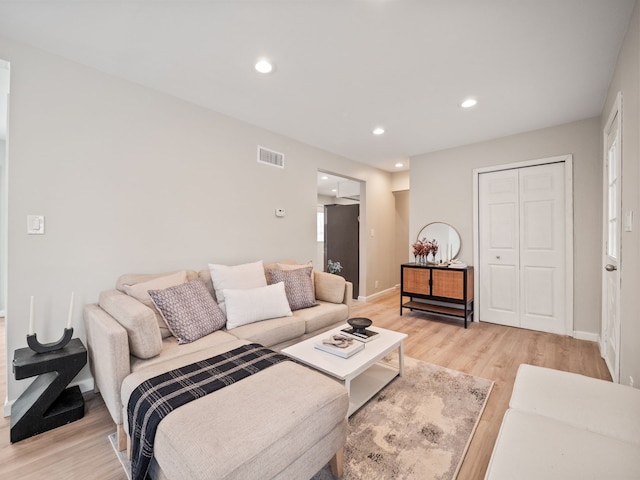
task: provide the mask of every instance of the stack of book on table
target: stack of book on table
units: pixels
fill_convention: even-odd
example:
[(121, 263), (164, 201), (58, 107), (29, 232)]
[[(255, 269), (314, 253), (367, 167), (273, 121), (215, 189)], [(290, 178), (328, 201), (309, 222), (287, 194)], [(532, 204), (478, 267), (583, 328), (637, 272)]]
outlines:
[[(324, 340), (331, 342), (337, 335), (333, 335), (331, 338), (321, 339), (314, 343), (315, 348), (343, 358), (348, 358), (365, 348), (364, 343), (356, 341), (351, 341), (347, 346), (339, 346), (323, 341)], [(346, 341), (343, 343), (338, 341), (337, 343), (347, 344)], [(351, 340), (344, 336), (345, 340)]]
[(341, 330), (344, 335), (348, 337), (353, 338), (361, 342), (368, 342), (377, 338), (379, 338), (379, 333), (371, 330), (365, 329), (364, 334), (359, 331), (355, 331), (353, 327), (347, 327)]

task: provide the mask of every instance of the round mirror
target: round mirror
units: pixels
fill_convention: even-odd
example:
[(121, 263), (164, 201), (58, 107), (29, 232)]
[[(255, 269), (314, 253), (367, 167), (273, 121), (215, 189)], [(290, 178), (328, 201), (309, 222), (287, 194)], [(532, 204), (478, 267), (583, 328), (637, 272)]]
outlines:
[(416, 240), (431, 240), (436, 239), (438, 243), (442, 258), (446, 257), (450, 260), (456, 259), (460, 251), (461, 243), (461, 239), (459, 234), (456, 229), (447, 223), (439, 222), (432, 222), (421, 229)]

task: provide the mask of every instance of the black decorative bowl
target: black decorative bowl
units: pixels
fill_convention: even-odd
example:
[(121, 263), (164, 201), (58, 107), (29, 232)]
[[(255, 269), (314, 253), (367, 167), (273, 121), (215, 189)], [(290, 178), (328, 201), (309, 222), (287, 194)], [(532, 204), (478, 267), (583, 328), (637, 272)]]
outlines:
[(355, 333), (365, 334), (366, 328), (372, 325), (372, 320), (367, 318), (359, 317), (347, 319), (347, 323), (353, 328)]

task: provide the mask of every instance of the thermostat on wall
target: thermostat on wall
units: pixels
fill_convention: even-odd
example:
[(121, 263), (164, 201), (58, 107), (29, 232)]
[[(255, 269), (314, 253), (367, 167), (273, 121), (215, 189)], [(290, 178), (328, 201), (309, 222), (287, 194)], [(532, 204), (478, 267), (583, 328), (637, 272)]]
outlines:
[(33, 235), (33, 234), (37, 235), (41, 235), (45, 233), (44, 224), (44, 216), (38, 215), (27, 215), (27, 234)]
[(275, 215), (278, 217), (284, 217), (286, 214), (286, 212), (284, 208), (277, 208), (275, 211)]

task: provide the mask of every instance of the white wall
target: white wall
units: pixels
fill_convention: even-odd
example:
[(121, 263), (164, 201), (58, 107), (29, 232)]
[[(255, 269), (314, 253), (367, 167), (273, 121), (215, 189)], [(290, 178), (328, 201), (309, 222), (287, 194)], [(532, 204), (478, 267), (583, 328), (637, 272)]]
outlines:
[(600, 137), (618, 92), (622, 92), (622, 214), (633, 210), (634, 220), (633, 232), (623, 232), (621, 236), (621, 260), (620, 264), (621, 282), (621, 315), (620, 383), (628, 384), (630, 375), (634, 378), (636, 387), (640, 387), (640, 289), (640, 144), (639, 140), (640, 122), (640, 6), (636, 4), (618, 59), (601, 118)]
[(404, 170), (406, 171), (396, 172), (392, 174), (392, 191), (396, 192), (397, 191), (404, 191), (410, 189), (410, 170)]
[[(393, 239), (394, 206), (390, 174), (270, 132), (0, 37), (0, 57), (11, 62), (10, 158), (8, 232), (7, 367), (11, 364), (14, 349), (26, 346), (29, 296), (36, 297), (36, 330), (42, 342), (56, 340), (65, 326), (70, 292), (75, 290), (76, 306), (73, 320), (77, 335), (84, 340), (81, 305), (96, 302), (100, 291), (114, 286), (117, 276), (127, 272), (161, 272), (182, 268), (205, 269), (208, 261), (232, 264), (260, 259), (271, 261), (289, 257), (303, 262), (315, 257), (316, 241), (317, 170), (329, 171), (365, 182), (362, 219), (378, 233), (361, 241), (366, 261), (361, 273), (362, 292), (372, 291), (375, 279), (391, 286), (391, 262), (372, 261), (386, 256)], [(256, 163), (256, 145), (263, 145), (285, 154), (285, 170)], [(40, 214), (46, 216), (46, 235), (26, 236), (26, 214)], [(8, 401), (16, 398), (32, 380), (15, 381), (8, 367)], [(286, 218), (276, 218), (273, 211), (279, 207), (287, 208)], [(87, 368), (79, 378), (89, 379)]]
[(477, 168), (556, 156), (564, 154), (573, 154), (574, 173), (574, 330), (581, 332), (599, 333), (600, 283), (599, 253), (601, 249), (601, 165), (599, 151), (600, 122), (598, 117), (586, 120), (511, 136), (472, 145), (432, 153), (411, 158), (410, 238), (414, 238), (422, 227), (430, 222), (439, 221), (449, 223), (458, 229), (462, 239), (460, 259), (468, 264), (473, 264), (472, 195), (472, 171)]

